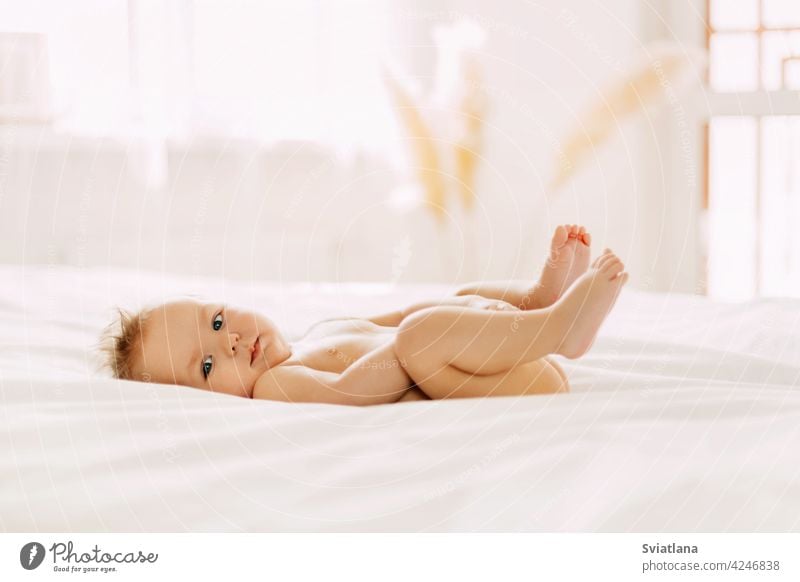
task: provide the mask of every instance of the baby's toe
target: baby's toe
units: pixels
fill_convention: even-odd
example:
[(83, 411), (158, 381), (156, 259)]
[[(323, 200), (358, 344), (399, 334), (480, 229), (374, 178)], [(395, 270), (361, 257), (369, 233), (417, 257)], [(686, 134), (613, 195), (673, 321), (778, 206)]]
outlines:
[(555, 250), (560, 248), (567, 242), (569, 234), (567, 228), (563, 225), (559, 225), (555, 230), (552, 240), (551, 244), (551, 248)]
[(620, 259), (615, 256), (607, 261), (602, 265), (601, 270), (604, 274), (608, 276), (610, 280), (614, 278), (622, 272), (624, 271), (624, 265)]
[(604, 265), (610, 260), (616, 256), (607, 250), (596, 259), (592, 266), (597, 269), (602, 270)]
[(606, 268), (611, 262), (617, 261), (620, 259), (612, 251), (603, 255), (600, 261), (598, 266), (601, 270)]

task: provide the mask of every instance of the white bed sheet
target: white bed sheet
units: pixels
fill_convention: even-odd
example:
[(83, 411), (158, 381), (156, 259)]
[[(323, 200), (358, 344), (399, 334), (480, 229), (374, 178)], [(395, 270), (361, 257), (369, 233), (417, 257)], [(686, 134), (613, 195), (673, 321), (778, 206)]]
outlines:
[(706, 531), (800, 531), (800, 354), (797, 301), (763, 301), (743, 306), (717, 304), (698, 297), (624, 292), (593, 350), (579, 361), (563, 361), (574, 388), (569, 395), (427, 402), (360, 408), (251, 401), (178, 387), (118, 381), (95, 374), (89, 350), (114, 305), (134, 306), (140, 301), (176, 293), (195, 293), (260, 308), (294, 334), (321, 317), (373, 313), (448, 292), (445, 286), (326, 285), (235, 283), (121, 270), (44, 267), (1, 267), (0, 319), (0, 528), (4, 531)]

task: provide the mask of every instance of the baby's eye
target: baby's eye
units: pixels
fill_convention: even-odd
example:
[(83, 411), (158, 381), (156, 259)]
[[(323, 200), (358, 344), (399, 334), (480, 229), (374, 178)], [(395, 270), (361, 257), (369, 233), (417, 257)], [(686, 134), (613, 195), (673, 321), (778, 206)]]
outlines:
[(203, 360), (202, 365), (202, 369), (203, 376), (206, 380), (212, 369), (213, 365), (213, 356), (208, 356)]
[(223, 318), (222, 313), (218, 313), (215, 317), (213, 321), (213, 328), (216, 332), (217, 331), (222, 328), (223, 322)]

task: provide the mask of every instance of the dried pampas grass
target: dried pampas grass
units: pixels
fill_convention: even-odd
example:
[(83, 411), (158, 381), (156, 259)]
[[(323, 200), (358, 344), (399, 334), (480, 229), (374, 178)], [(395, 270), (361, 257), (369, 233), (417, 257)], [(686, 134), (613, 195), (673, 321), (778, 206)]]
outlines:
[(388, 74), (385, 77), (388, 88), (395, 101), (397, 113), (410, 141), (412, 154), (414, 159), (416, 176), (425, 193), (425, 202), (440, 223), (444, 220), (445, 210), (445, 187), (439, 154), (433, 134), (418, 107), (408, 92), (397, 79)]
[(475, 206), (477, 173), (481, 160), (483, 126), (487, 108), (487, 99), (481, 89), (482, 76), (478, 56), (486, 35), (482, 28), (472, 21), (466, 19), (447, 26), (437, 27), (434, 34), (437, 48), (437, 62), (434, 88), (424, 101), (430, 113), (426, 118), (421, 104), (423, 98), (415, 99), (410, 91), (398, 80), (398, 76), (386, 73), (385, 78), (389, 91), (393, 98), (400, 123), (409, 141), (417, 181), (424, 192), (424, 201), (441, 225), (448, 209), (448, 193), (452, 190), (467, 212)]
[(685, 91), (691, 83), (700, 84), (707, 61), (705, 52), (687, 48), (675, 43), (656, 43), (645, 47), (643, 54), (630, 68), (630, 73), (607, 87), (598, 100), (580, 119), (574, 130), (564, 138), (555, 175), (551, 183), (551, 190), (556, 190), (565, 184), (581, 167), (590, 153), (604, 144), (612, 134), (614, 127), (633, 115), (661, 105)]
[(474, 59), (469, 59), (465, 67), (465, 77), (466, 87), (461, 98), (459, 108), (461, 130), (456, 140), (454, 153), (457, 184), (462, 203), (466, 209), (471, 210), (474, 205), (476, 196), (476, 175), (480, 160), (480, 156), (483, 146), (483, 128), (487, 107), (487, 98), (475, 88), (480, 87), (481, 77), (479, 68)]

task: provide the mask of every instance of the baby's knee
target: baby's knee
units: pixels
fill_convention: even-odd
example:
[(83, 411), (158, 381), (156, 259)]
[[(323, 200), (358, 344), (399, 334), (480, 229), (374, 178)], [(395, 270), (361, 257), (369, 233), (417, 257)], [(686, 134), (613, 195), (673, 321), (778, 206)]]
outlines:
[(446, 316), (442, 307), (429, 307), (415, 312), (404, 319), (398, 328), (395, 340), (395, 352), (402, 366), (407, 369), (413, 363), (419, 363), (419, 359), (426, 359), (433, 354), (432, 346), (441, 334)]

